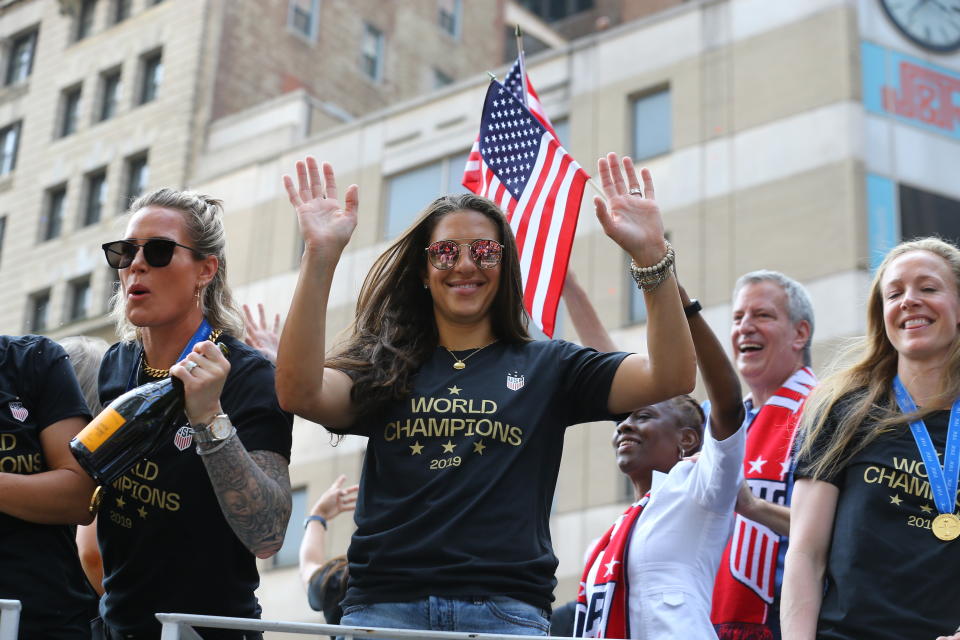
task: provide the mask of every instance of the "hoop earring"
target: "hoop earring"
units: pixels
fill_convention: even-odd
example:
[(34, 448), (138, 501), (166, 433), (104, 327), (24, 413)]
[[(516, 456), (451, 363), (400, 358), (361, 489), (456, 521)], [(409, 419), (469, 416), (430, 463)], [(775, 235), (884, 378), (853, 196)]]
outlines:
[(202, 289), (200, 284), (198, 282), (195, 289), (195, 295), (196, 305), (199, 311), (201, 308), (201, 293)]
[(686, 456), (685, 450), (684, 450), (682, 446), (678, 446), (679, 450), (679, 455), (678, 460), (683, 460)]

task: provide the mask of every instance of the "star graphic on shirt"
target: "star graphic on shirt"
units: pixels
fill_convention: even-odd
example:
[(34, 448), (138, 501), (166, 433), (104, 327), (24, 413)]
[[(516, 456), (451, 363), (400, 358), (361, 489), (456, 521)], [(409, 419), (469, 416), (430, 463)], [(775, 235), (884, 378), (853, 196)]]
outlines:
[(141, 507), (137, 509), (137, 511), (141, 518), (144, 519), (147, 517), (147, 513), (146, 509), (142, 506)]
[(791, 466), (791, 462), (789, 459), (781, 463), (781, 479), (789, 472)]
[(125, 502), (122, 496), (120, 496), (116, 498), (116, 505), (118, 508), (122, 508), (125, 506)]
[(476, 453), (483, 455), (483, 451), (486, 447), (487, 446), (483, 444), (483, 440), (481, 440), (481, 441), (473, 443), (474, 451)]
[(620, 561), (612, 560), (603, 566), (607, 567), (606, 568), (606, 572), (604, 575), (604, 577), (612, 575), (615, 567), (618, 564), (620, 564)]
[(420, 455), (424, 447), (418, 443), (420, 441), (415, 441), (414, 445), (409, 445), (412, 451), (411, 455)]
[(898, 494), (894, 494), (896, 495), (890, 496), (890, 503), (896, 505), (896, 506), (900, 506), (902, 499), (900, 499)]
[(933, 510), (930, 506), (925, 504), (920, 506), (921, 511), (926, 514), (929, 514), (933, 512)]
[(453, 441), (448, 440), (448, 442), (442, 445), (444, 451), (442, 452), (447, 453), (452, 453), (454, 450), (456, 446), (451, 442)]
[(448, 390), (449, 394), (454, 395), (459, 395), (459, 394), (462, 389), (454, 385), (453, 387), (449, 387)]
[(748, 473), (761, 473), (763, 467), (768, 461), (763, 459), (762, 455), (758, 455), (757, 459), (749, 461), (750, 467)]

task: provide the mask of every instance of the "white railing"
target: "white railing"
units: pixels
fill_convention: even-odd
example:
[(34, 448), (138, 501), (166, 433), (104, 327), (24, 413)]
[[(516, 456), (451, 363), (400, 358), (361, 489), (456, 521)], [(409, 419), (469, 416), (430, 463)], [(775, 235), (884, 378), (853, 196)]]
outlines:
[(0, 600), (0, 640), (17, 640), (21, 605), (20, 601), (16, 600)]
[(555, 636), (523, 636), (494, 634), (363, 627), (351, 627), (336, 625), (309, 623), (302, 623), (184, 614), (157, 613), (156, 617), (162, 624), (161, 640), (202, 640), (193, 627), (217, 628), (249, 631), (274, 632), (342, 637), (346, 640), (355, 640), (359, 638), (379, 638), (453, 640), (560, 640)]

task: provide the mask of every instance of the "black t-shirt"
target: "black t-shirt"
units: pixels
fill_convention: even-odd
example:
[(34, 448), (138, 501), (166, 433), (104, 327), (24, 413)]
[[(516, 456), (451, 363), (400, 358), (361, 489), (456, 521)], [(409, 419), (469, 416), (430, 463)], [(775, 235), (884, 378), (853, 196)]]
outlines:
[[(496, 343), (468, 358), (465, 370), (454, 370), (451, 354), (439, 347), (417, 374), (412, 395), (351, 431), (369, 437), (355, 516), (357, 527), (349, 549), (350, 585), (343, 605), (375, 602), (407, 601), (432, 595), (448, 597), (506, 595), (546, 609), (551, 605), (557, 563), (550, 540), (549, 517), (567, 425), (612, 418), (607, 408), (611, 382), (625, 353), (604, 354), (563, 341), (541, 341), (516, 345)], [(456, 352), (461, 359), (472, 351)]]
[[(74, 527), (31, 523), (0, 512), (0, 598), (21, 600), (20, 637), (26, 639), (40, 638), (63, 639), (89, 638), (89, 623), (96, 615), (96, 598), (81, 568), (75, 542)], [(20, 337), (0, 336), (0, 473), (34, 474), (48, 470), (41, 443), (41, 432), (48, 426), (64, 419), (79, 417), (89, 421), (89, 412), (66, 353), (59, 345), (44, 337), (31, 335)]]
[[(907, 425), (877, 439), (850, 460), (834, 477), (823, 478), (840, 488), (826, 573), (826, 587), (820, 611), (817, 638), (835, 640), (931, 640), (941, 635), (951, 635), (960, 623), (960, 591), (956, 577), (960, 575), (960, 539), (945, 543), (931, 533), (931, 520), (938, 515), (919, 451)], [(939, 411), (924, 420), (942, 462), (950, 411)], [(797, 478), (810, 477), (809, 467), (833, 434), (827, 433), (813, 445), (814, 455), (798, 460)], [(836, 425), (832, 413), (827, 426)]]
[[(259, 583), (254, 556), (236, 537), (222, 513), (202, 460), (196, 453), (191, 433), (177, 434), (106, 490), (98, 516), (98, 538), (103, 558), (105, 594), (99, 607), (107, 624), (120, 632), (159, 635), (160, 627), (154, 616), (157, 611), (255, 618), (261, 611), (254, 593)], [(229, 335), (219, 341), (228, 347), (231, 367), (220, 400), (247, 451), (272, 451), (290, 459), (293, 417), (280, 409), (274, 390), (274, 366), (261, 354)], [(104, 406), (124, 392), (132, 369), (138, 365), (142, 348), (136, 343), (117, 343), (105, 353), (100, 372), (100, 398)], [(220, 637), (213, 632), (205, 632), (204, 638)]]

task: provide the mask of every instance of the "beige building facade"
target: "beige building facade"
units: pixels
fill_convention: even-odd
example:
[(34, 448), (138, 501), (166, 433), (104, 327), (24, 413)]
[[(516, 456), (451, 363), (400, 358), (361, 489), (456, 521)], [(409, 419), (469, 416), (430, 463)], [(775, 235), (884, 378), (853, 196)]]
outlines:
[[(934, 53), (903, 36), (876, 0), (690, 0), (663, 3), (662, 11), (620, 23), (588, 36), (562, 42), (528, 60), (528, 72), (565, 146), (591, 174), (597, 157), (609, 151), (633, 155), (652, 170), (668, 234), (677, 251), (679, 276), (723, 341), (728, 333), (731, 288), (740, 274), (760, 267), (781, 270), (809, 287), (817, 316), (813, 366), (823, 372), (841, 341), (863, 332), (865, 299), (871, 266), (889, 245), (917, 232), (953, 234), (952, 219), (920, 216), (929, 201), (947, 213), (960, 199), (960, 184), (953, 175), (960, 157), (960, 120), (932, 124), (909, 109), (910, 87), (896, 80), (903, 60), (946, 78), (960, 77), (960, 53)], [(328, 334), (348, 326), (362, 281), (374, 259), (429, 200), (458, 186), (467, 152), (477, 132), (486, 80), (465, 74), (464, 79), (415, 98), (335, 124), (337, 111), (322, 101), (322, 90), (305, 82), (252, 104), (241, 91), (219, 103), (189, 81), (154, 106), (156, 122), (135, 120), (114, 138), (90, 130), (62, 143), (57, 155), (27, 147), (45, 147), (56, 116), (46, 115), (35, 138), (25, 138), (15, 177), (0, 176), (0, 215), (7, 213), (7, 237), (0, 263), (0, 282), (17, 293), (0, 312), (0, 325), (18, 333), (27, 321), (23, 296), (50, 287), (52, 307), (65, 305), (71, 280), (92, 272), (96, 298), (105, 298), (110, 279), (93, 248), (106, 239), (107, 222), (74, 232), (58, 254), (22, 240), (36, 235), (44, 190), (66, 181), (71, 194), (97, 166), (122, 173), (127, 159), (148, 148), (151, 160), (149, 185), (186, 184), (225, 200), (232, 285), (240, 301), (285, 313), (295, 286), (301, 246), (295, 220), (280, 180), (307, 153), (332, 162), (341, 185), (360, 185), (360, 223), (337, 271), (330, 302)], [(629, 499), (629, 491), (612, 458), (610, 423), (569, 428), (550, 523), (559, 566), (557, 604), (575, 599), (585, 549), (610, 525)], [(353, 436), (333, 447), (322, 427), (296, 420), (291, 470), (296, 499), (287, 543), (278, 558), (262, 562), (260, 597), (266, 618), (321, 622), (321, 615), (308, 609), (294, 562), (304, 513), (341, 472), (358, 481), (365, 442)], [(570, 263), (616, 342), (628, 351), (645, 349), (644, 311), (626, 270), (628, 258), (600, 231), (587, 192)], [(157, 27), (153, 38), (130, 45), (134, 60), (193, 35), (205, 12), (170, 0), (144, 11), (178, 11), (184, 30)], [(202, 140), (185, 129), (163, 128), (164, 118), (188, 101), (209, 105), (209, 125)], [(94, 79), (114, 62), (69, 70), (69, 57), (44, 63), (60, 81), (44, 92), (48, 111), (62, 89), (81, 78)], [(329, 554), (345, 553), (353, 525), (344, 515), (330, 523)], [(182, 52), (168, 62), (194, 74), (207, 62), (204, 56)], [(0, 93), (0, 127), (26, 113)], [(57, 331), (107, 331), (101, 318)], [(562, 308), (557, 337), (577, 340)], [(490, 58), (485, 63), (501, 76), (505, 69)], [(109, 187), (111, 202), (119, 202), (119, 187)], [(17, 32), (4, 21), (0, 38)], [(44, 17), (19, 18), (24, 27)], [(36, 2), (55, 17), (58, 9)]]

